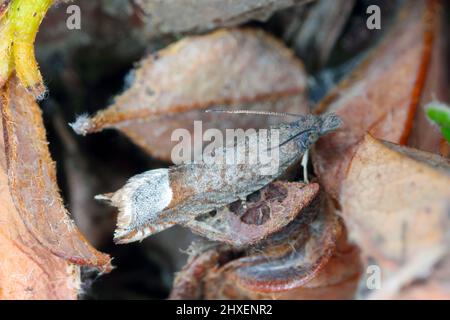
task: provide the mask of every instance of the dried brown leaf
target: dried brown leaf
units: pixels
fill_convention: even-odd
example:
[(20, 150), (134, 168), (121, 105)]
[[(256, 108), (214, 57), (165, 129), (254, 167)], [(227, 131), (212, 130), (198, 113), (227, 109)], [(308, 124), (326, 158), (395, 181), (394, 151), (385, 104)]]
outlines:
[(6, 11), (6, 10), (8, 7), (11, 1), (12, 0), (2, 0), (0, 3), (0, 20), (3, 16), (3, 15)]
[[(176, 276), (171, 293), (169, 298), (174, 300), (191, 299), (202, 299), (204, 294), (203, 281), (209, 270), (217, 266), (220, 258), (226, 255), (227, 249), (218, 245), (216, 245), (202, 252), (198, 252), (191, 256), (190, 259), (180, 272)], [(191, 246), (195, 245), (195, 241)]]
[[(207, 214), (187, 223), (187, 226), (193, 231), (211, 240), (217, 241), (238, 247), (251, 245), (264, 239), (275, 232), (279, 231), (287, 225), (300, 214), (301, 210), (309, 205), (319, 191), (319, 185), (316, 183), (307, 184), (292, 182), (293, 183), (280, 181), (272, 183), (248, 198), (245, 204), (239, 201), (219, 210), (213, 215)], [(252, 200), (252, 196), (259, 199)]]
[(193, 120), (203, 121), (203, 130), (210, 128), (259, 128), (269, 126), (275, 120), (270, 117), (240, 117), (218, 114), (205, 113), (200, 111), (212, 106), (223, 105), (230, 107), (252, 109), (306, 113), (308, 108), (304, 95), (306, 84), (306, 76), (301, 62), (296, 59), (291, 52), (275, 39), (260, 30), (240, 29), (218, 30), (203, 36), (185, 38), (163, 50), (143, 60), (136, 71), (130, 88), (115, 100), (114, 104), (91, 118), (81, 117), (72, 125), (79, 134), (85, 134), (113, 127), (122, 131), (145, 150), (157, 157), (169, 161), (172, 148), (177, 143), (170, 140), (173, 129), (185, 128), (193, 132)]
[(342, 207), (342, 214), (347, 224), (351, 237), (360, 247), (365, 257), (373, 258), (382, 270), (383, 280), (382, 290), (376, 294), (383, 297), (395, 294), (404, 286), (428, 273), (442, 258), (448, 250), (450, 223), (450, 161), (440, 156), (386, 142), (377, 141), (368, 134), (357, 148), (342, 186), (342, 194), (340, 200)]
[[(0, 267), (0, 300), (19, 299), (76, 299), (80, 288), (80, 281), (79, 268), (68, 261), (54, 255), (44, 247), (28, 230), (21, 218), (13, 202), (8, 183), (8, 179), (3, 134), (0, 138), (0, 250), (1, 254)], [(3, 124), (0, 120), (0, 132), (3, 132)], [(0, 105), (4, 103), (4, 97), (0, 97)]]
[(144, 14), (144, 19), (148, 25), (148, 29), (155, 35), (169, 33), (175, 33), (191, 31), (201, 31), (210, 30), (222, 26), (233, 26), (247, 21), (252, 19), (263, 21), (270, 17), (277, 10), (282, 9), (298, 3), (309, 2), (306, 0), (245, 0), (247, 1), (235, 0), (224, 1), (218, 0), (186, 0), (181, 2), (176, 0), (136, 0), (136, 3), (141, 7)]
[(47, 146), (46, 134), (39, 107), (19, 83), (16, 77), (13, 77), (8, 84), (3, 95), (2, 113), (9, 186), (11, 196), (21, 220), (29, 232), (39, 243), (42, 247), (47, 249), (57, 256), (79, 265), (95, 266), (107, 271), (110, 267), (110, 259), (108, 255), (100, 253), (93, 248), (78, 231), (63, 205), (56, 182), (56, 171)]
[[(0, 137), (0, 144), (0, 250), (1, 254), (0, 269), (0, 300), (19, 299), (76, 299), (80, 288), (80, 276), (78, 267), (63, 259), (55, 256), (40, 244), (29, 232), (14, 205), (9, 191), (3, 137)], [(3, 130), (3, 126), (0, 121), (0, 129)]]
[(319, 140), (315, 148), (314, 166), (325, 188), (334, 198), (338, 198), (340, 185), (344, 177), (356, 144), (369, 132), (374, 136), (388, 141), (405, 144), (410, 133), (414, 114), (422, 91), (430, 57), (432, 40), (428, 35), (432, 28), (432, 20), (437, 17), (438, 7), (435, 1), (426, 1), (420, 0), (406, 5), (399, 14), (396, 24), (382, 42), (360, 66), (322, 101), (318, 108), (318, 112), (336, 112), (344, 122), (342, 129)]

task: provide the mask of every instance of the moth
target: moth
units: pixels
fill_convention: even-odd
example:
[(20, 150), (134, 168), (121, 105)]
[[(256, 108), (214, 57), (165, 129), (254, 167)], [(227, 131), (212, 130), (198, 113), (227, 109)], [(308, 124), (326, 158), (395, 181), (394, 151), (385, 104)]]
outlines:
[[(118, 243), (126, 243), (142, 240), (148, 236), (168, 228), (176, 224), (185, 225), (200, 215), (219, 209), (238, 200), (243, 200), (249, 195), (259, 190), (284, 174), (289, 167), (299, 162), (311, 146), (322, 136), (341, 127), (341, 119), (333, 113), (322, 115), (297, 115), (281, 113), (258, 111), (233, 110), (224, 112), (296, 117), (295, 121), (270, 127), (270, 133), (274, 130), (278, 133), (277, 156), (277, 165), (274, 171), (269, 174), (262, 172), (260, 166), (250, 162), (236, 163), (229, 163), (223, 161), (226, 154), (244, 152), (251, 156), (255, 152), (247, 140), (237, 142), (220, 148), (214, 149), (212, 159), (213, 161), (183, 164), (161, 169), (151, 170), (130, 178), (124, 186), (114, 193), (96, 196), (96, 199), (108, 201), (119, 209), (117, 228), (114, 235), (114, 240)], [(272, 135), (268, 134), (265, 146), (270, 146)]]

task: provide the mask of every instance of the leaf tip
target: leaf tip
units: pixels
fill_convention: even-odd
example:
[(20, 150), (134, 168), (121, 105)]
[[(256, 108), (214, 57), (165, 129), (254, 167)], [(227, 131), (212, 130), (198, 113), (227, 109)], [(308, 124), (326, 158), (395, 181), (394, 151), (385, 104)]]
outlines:
[(88, 115), (87, 114), (83, 114), (78, 116), (74, 122), (68, 124), (78, 135), (80, 135), (84, 136), (88, 133), (91, 126), (90, 123), (90, 119)]

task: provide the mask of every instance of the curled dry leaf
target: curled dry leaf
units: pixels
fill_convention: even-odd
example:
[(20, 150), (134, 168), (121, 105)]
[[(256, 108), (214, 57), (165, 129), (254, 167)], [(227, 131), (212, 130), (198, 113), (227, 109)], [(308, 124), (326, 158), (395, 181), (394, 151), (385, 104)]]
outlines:
[[(22, 220), (12, 200), (8, 182), (3, 134), (0, 138), (0, 250), (1, 254), (0, 267), (0, 300), (21, 299), (76, 299), (80, 286), (79, 268), (67, 261), (54, 255), (41, 245), (37, 239), (33, 237)], [(0, 120), (0, 131), (3, 132), (3, 125)]]
[(348, 245), (345, 238), (345, 231), (341, 222), (329, 207), (323, 207), (326, 201), (323, 196), (315, 199), (309, 207), (305, 208), (297, 218), (281, 231), (271, 236), (254, 248), (238, 251), (222, 246), (216, 247), (199, 253), (194, 249), (195, 258), (191, 258), (186, 267), (177, 276), (171, 298), (243, 299), (284, 298), (298, 299), (315, 298), (349, 298), (354, 295), (360, 271), (359, 259), (355, 247)]
[(377, 141), (368, 134), (357, 148), (342, 186), (342, 195), (340, 199), (342, 207), (342, 214), (349, 228), (350, 235), (361, 248), (364, 256), (373, 258), (380, 267), (382, 272), (383, 286), (376, 296), (386, 298), (395, 294), (404, 286), (429, 273), (448, 251), (450, 235), (450, 161), (440, 156), (386, 142)]
[(191, 230), (211, 240), (217, 241), (238, 247), (246, 246), (257, 243), (275, 232), (279, 231), (291, 222), (301, 212), (302, 208), (308, 206), (317, 194), (320, 186), (316, 183), (307, 184), (299, 183), (292, 183), (279, 181), (272, 183), (259, 191), (247, 197), (247, 201), (243, 202), (239, 200), (215, 212), (200, 216), (186, 224)]
[(17, 78), (13, 77), (8, 83), (3, 96), (2, 112), (9, 185), (12, 199), (19, 215), (27, 230), (42, 246), (50, 251), (55, 255), (76, 264), (98, 267), (106, 271), (110, 269), (110, 259), (108, 255), (100, 253), (93, 248), (78, 231), (63, 205), (56, 182), (56, 170), (48, 149), (45, 132), (39, 107), (19, 83)]
[(319, 105), (317, 112), (336, 112), (342, 119), (344, 124), (341, 130), (319, 140), (315, 148), (314, 166), (319, 177), (326, 190), (335, 198), (339, 197), (340, 185), (344, 177), (356, 144), (362, 139), (367, 132), (378, 138), (402, 144), (406, 143), (411, 130), (412, 122), (419, 99), (423, 88), (431, 53), (433, 19), (437, 18), (438, 7), (436, 1), (426, 1), (422, 0), (406, 4), (400, 12), (396, 23), (390, 32), (380, 44), (371, 54), (349, 77), (338, 85)]
[(145, 150), (155, 156), (170, 162), (172, 148), (176, 143), (170, 140), (173, 131), (178, 128), (184, 128), (194, 133), (193, 120), (203, 121), (203, 130), (210, 128), (224, 129), (229, 128), (263, 128), (275, 123), (273, 117), (237, 116), (201, 112), (201, 110), (217, 105), (230, 107), (251, 109), (306, 113), (308, 109), (304, 95), (306, 84), (306, 76), (301, 62), (296, 59), (291, 52), (278, 41), (260, 30), (240, 29), (218, 30), (205, 36), (188, 37), (143, 60), (134, 75), (130, 88), (117, 98), (113, 105), (90, 118), (82, 116), (72, 125), (77, 133), (85, 134), (113, 127), (122, 131)]
[(186, 0), (181, 2), (176, 0), (134, 0), (141, 8), (144, 14), (144, 18), (148, 25), (148, 28), (154, 36), (160, 34), (210, 30), (222, 26), (232, 26), (240, 24), (252, 19), (263, 21), (270, 17), (277, 10), (286, 8), (298, 3), (309, 2), (306, 0), (248, 0), (244, 1), (238, 0), (230, 0), (226, 1), (216, 0)]

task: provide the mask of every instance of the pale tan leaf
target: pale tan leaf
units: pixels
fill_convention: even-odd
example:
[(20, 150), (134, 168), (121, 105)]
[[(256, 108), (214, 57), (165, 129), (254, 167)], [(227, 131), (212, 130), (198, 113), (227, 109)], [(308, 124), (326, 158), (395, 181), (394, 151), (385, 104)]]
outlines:
[(114, 104), (91, 118), (81, 117), (72, 125), (77, 133), (84, 134), (99, 131), (105, 128), (117, 128), (154, 156), (170, 162), (170, 154), (175, 142), (171, 142), (171, 133), (178, 128), (185, 128), (193, 132), (193, 120), (203, 121), (203, 130), (210, 128), (262, 128), (274, 123), (273, 117), (250, 116), (240, 116), (205, 113), (199, 111), (213, 106), (306, 113), (308, 108), (304, 95), (306, 86), (306, 76), (300, 61), (296, 59), (290, 51), (275, 39), (262, 31), (247, 29), (231, 29), (218, 31), (202, 36), (185, 38), (163, 50), (143, 60), (135, 73), (130, 88), (117, 98)]
[(357, 148), (343, 183), (340, 200), (343, 216), (349, 229), (351, 237), (360, 247), (365, 258), (373, 258), (382, 271), (384, 292), (376, 293), (385, 296), (395, 294), (403, 286), (429, 272), (448, 251), (450, 223), (449, 215), (450, 209), (450, 161), (440, 156), (376, 140), (368, 134)]

